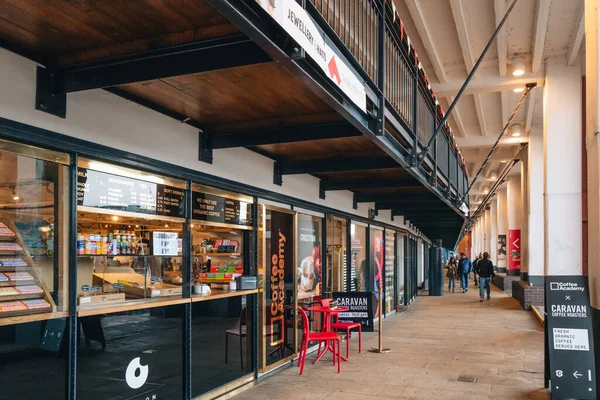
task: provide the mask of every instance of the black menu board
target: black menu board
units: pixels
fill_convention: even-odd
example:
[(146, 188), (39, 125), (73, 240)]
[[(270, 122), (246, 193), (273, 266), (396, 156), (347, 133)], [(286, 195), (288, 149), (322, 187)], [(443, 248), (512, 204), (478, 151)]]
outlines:
[(174, 217), (184, 217), (184, 189), (115, 175), (83, 168), (78, 168), (77, 195), (77, 205), (84, 206), (154, 215)]
[(192, 218), (196, 220), (248, 226), (252, 226), (252, 203), (245, 202), (200, 192), (194, 191), (192, 194)]

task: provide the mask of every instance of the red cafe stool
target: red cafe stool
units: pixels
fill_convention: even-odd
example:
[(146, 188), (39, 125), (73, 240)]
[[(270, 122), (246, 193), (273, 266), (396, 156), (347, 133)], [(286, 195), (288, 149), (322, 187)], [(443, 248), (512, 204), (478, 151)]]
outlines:
[[(362, 351), (362, 328), (360, 323), (356, 322), (340, 322), (338, 319), (338, 315), (335, 315), (335, 322), (331, 324), (331, 329), (335, 331), (346, 331), (346, 358), (349, 358), (349, 354), (351, 331), (353, 329), (358, 329), (359, 339), (359, 353), (363, 352)], [(329, 308), (330, 299), (321, 299), (321, 305)]]

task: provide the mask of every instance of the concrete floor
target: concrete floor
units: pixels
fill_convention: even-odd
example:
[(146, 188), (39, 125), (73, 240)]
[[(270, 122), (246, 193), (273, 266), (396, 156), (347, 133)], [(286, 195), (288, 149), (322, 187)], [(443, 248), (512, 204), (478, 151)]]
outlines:
[[(377, 333), (366, 333), (363, 338), (363, 354), (357, 354), (357, 340), (353, 337), (350, 361), (342, 363), (342, 372), (338, 375), (331, 362), (331, 356), (327, 356), (317, 365), (309, 364), (317, 355), (309, 355), (304, 375), (299, 377), (299, 369), (295, 367), (279, 372), (252, 388), (238, 395), (235, 399), (276, 399), (293, 400), (297, 399), (318, 400), (385, 399), (389, 398), (412, 399), (476, 400), (493, 399), (503, 400), (550, 399), (543, 386), (543, 330), (530, 312), (523, 311), (516, 300), (493, 287), (492, 300), (480, 303), (477, 289), (471, 284), (467, 294), (445, 292), (443, 297), (418, 297), (409, 310), (386, 319), (384, 325), (384, 346), (393, 349), (390, 354), (374, 354), (364, 350), (377, 345)], [(458, 381), (460, 376), (474, 376), (478, 380), (474, 383)]]

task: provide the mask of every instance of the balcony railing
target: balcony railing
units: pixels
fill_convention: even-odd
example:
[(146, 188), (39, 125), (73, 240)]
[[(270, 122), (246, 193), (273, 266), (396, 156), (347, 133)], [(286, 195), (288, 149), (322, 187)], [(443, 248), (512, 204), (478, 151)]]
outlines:
[[(364, 79), (370, 87), (377, 88), (384, 93), (388, 107), (401, 122), (406, 131), (412, 136), (411, 151), (413, 155), (418, 154), (425, 149), (437, 126), (443, 118), (443, 112), (430, 87), (426, 73), (421, 67), (416, 53), (390, 0), (308, 0), (310, 7), (318, 13), (316, 17), (329, 26), (329, 30), (337, 36), (338, 42), (346, 47), (346, 55), (354, 59), (354, 64), (362, 67)], [(468, 179), (463, 159), (458, 150), (450, 126), (446, 124), (430, 149), (420, 167), (423, 172), (429, 175), (453, 198), (458, 199), (462, 198), (468, 185)], [(378, 82), (379, 68), (383, 68), (383, 82)], [(381, 23), (385, 24), (382, 36), (380, 28)], [(384, 54), (380, 54), (382, 48)]]

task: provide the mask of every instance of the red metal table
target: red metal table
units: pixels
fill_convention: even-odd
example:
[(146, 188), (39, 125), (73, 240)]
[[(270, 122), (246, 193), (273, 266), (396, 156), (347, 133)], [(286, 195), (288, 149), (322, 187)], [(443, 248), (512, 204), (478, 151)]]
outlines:
[[(345, 307), (337, 307), (333, 309), (327, 306), (315, 306), (306, 308), (307, 311), (315, 312), (319, 312), (324, 314), (325, 326), (325, 332), (331, 332), (331, 315), (339, 313), (349, 311), (349, 308)], [(335, 350), (331, 344), (331, 342), (327, 342), (325, 349), (319, 354), (317, 358), (313, 363), (314, 364), (320, 361), (327, 351), (331, 351), (335, 357), (337, 354)], [(347, 359), (340, 354), (341, 360), (347, 361)]]

